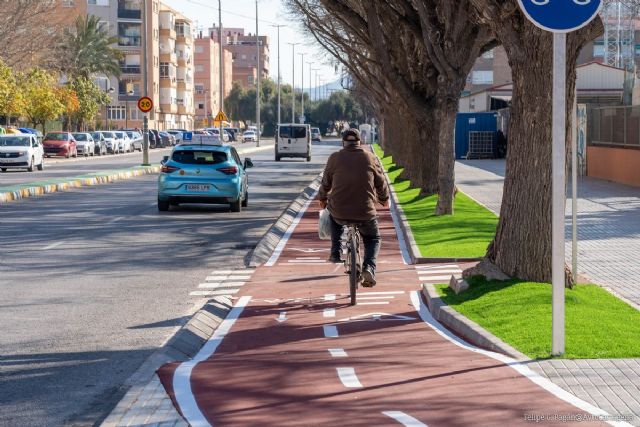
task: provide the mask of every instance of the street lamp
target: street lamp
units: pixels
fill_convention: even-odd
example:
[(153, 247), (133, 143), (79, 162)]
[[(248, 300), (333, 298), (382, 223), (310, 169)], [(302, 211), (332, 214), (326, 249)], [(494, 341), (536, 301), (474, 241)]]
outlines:
[[(219, 104), (220, 112), (224, 112), (224, 64), (223, 58), (224, 54), (223, 50), (222, 31), (221, 8), (221, 0), (218, 0), (218, 33), (219, 55)], [(223, 127), (223, 123), (220, 119), (219, 128), (219, 133), (220, 141), (223, 141), (224, 132)], [(209, 123), (207, 117), (207, 123)]]
[(295, 123), (295, 69), (295, 46), (300, 44), (302, 43), (287, 43), (292, 46), (292, 59), (293, 57), (292, 64), (293, 75), (292, 78), (292, 119), (291, 123)]
[(125, 114), (125, 129), (128, 129), (128, 124), (129, 106), (128, 108), (129, 102), (129, 98), (134, 95), (134, 91), (133, 90), (129, 90), (127, 93), (126, 101)]
[(277, 84), (278, 96), (277, 101), (278, 105), (277, 110), (277, 123), (280, 124), (281, 122), (281, 82), (280, 59), (280, 28), (286, 25), (270, 25), (273, 27), (277, 28), (277, 34), (278, 54), (277, 58), (278, 64), (278, 79)]
[[(255, 1), (256, 15), (256, 44), (257, 54), (256, 58), (257, 64), (257, 74), (256, 97), (256, 115), (257, 135), (257, 139), (256, 146), (260, 148), (261, 130), (261, 120), (260, 116), (261, 100), (260, 86), (261, 76), (260, 51), (259, 25), (258, 12), (258, 0)], [(222, 136), (222, 129), (221, 134)]]
[(304, 66), (305, 62), (304, 60), (305, 54), (304, 52), (299, 54), (302, 58), (301, 71), (301, 118), (300, 123), (304, 123), (303, 119), (305, 115), (304, 108)]
[(109, 87), (107, 90), (106, 87), (108, 84), (108, 78), (105, 82), (105, 92), (109, 97), (109, 103), (105, 104), (105, 126), (108, 131), (109, 127), (109, 116), (108, 118), (109, 112), (109, 105), (111, 101), (111, 99), (109, 95), (113, 93), (115, 89), (113, 87)]
[[(320, 69), (318, 68), (314, 68), (310, 70), (314, 72), (315, 72), (315, 77), (316, 85), (314, 89), (314, 98), (317, 102), (318, 98), (317, 87), (317, 83), (318, 71), (320, 71)], [(311, 89), (311, 84), (310, 87)]]

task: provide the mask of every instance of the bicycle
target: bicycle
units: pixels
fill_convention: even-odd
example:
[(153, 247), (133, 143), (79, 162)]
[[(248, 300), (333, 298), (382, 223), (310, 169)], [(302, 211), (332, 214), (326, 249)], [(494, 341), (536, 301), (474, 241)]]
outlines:
[(349, 275), (350, 305), (356, 305), (356, 294), (358, 286), (362, 279), (362, 265), (360, 257), (360, 245), (361, 237), (356, 224), (352, 223), (346, 224), (347, 230), (347, 235), (344, 244), (346, 247), (346, 257), (344, 262), (345, 268), (345, 273)]

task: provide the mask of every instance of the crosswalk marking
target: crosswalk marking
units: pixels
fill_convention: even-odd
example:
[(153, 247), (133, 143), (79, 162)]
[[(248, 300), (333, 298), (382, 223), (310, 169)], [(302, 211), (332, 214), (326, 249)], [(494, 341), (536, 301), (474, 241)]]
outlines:
[(457, 276), (454, 274), (450, 274), (452, 275), (448, 275), (428, 276), (420, 276), (419, 279), (421, 281), (441, 281), (445, 280), (446, 281), (450, 280), (451, 276)]
[(198, 290), (192, 291), (188, 295), (202, 297), (211, 297), (225, 295), (233, 295), (239, 292), (240, 288), (249, 280), (250, 280), (254, 270), (244, 269), (239, 270), (214, 270), (205, 278), (205, 282), (198, 284)]

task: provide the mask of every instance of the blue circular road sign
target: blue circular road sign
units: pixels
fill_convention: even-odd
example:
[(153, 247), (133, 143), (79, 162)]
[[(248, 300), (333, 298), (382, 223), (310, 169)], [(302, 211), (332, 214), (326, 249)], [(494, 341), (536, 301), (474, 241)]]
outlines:
[(602, 0), (518, 0), (521, 8), (529, 20), (539, 27), (550, 32), (563, 33), (574, 31), (588, 24), (597, 14), (602, 4)]

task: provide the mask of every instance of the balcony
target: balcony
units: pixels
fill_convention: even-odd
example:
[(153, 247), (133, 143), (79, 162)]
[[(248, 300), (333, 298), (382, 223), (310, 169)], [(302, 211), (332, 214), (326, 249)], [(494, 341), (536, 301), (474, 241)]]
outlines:
[(118, 101), (137, 101), (141, 96), (141, 94), (139, 93), (134, 92), (134, 95), (131, 95), (131, 96), (125, 93), (119, 93), (118, 96)]
[(120, 69), (123, 75), (124, 74), (134, 74), (138, 75), (141, 74), (141, 69), (140, 65), (134, 65), (136, 66), (130, 65), (120, 65)]
[(177, 63), (177, 55), (174, 53), (165, 53), (161, 52), (160, 55), (160, 61), (168, 63), (175, 64)]
[(141, 18), (141, 10), (139, 9), (132, 9), (118, 8), (118, 18), (123, 19), (129, 19), (140, 20)]
[(119, 36), (118, 43), (119, 46), (134, 47), (141, 47), (141, 40), (142, 40), (141, 36)]

